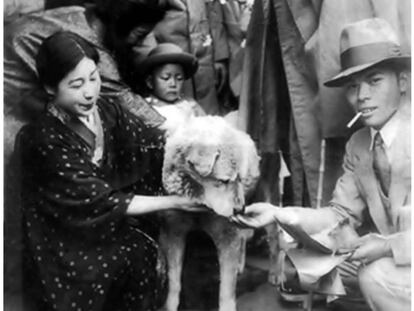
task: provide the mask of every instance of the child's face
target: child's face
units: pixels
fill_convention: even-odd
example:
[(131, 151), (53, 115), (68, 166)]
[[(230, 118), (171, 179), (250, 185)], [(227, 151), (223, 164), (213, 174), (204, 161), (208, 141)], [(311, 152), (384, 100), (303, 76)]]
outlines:
[(148, 87), (152, 90), (153, 95), (167, 102), (172, 103), (179, 99), (183, 87), (184, 79), (184, 71), (181, 65), (175, 64), (164, 64), (154, 69), (151, 76), (147, 79), (147, 83)]

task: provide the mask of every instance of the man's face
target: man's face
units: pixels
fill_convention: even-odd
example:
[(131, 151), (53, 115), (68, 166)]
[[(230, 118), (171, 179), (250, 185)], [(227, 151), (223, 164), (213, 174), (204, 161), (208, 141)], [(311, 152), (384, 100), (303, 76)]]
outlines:
[(394, 114), (398, 109), (400, 105), (401, 93), (405, 84), (402, 80), (405, 79), (403, 74), (398, 74), (389, 68), (377, 66), (361, 72), (354, 75), (346, 85), (346, 96), (348, 101), (356, 111), (362, 113), (361, 118), (366, 126), (372, 127), (378, 130), (382, 128), (385, 124)]

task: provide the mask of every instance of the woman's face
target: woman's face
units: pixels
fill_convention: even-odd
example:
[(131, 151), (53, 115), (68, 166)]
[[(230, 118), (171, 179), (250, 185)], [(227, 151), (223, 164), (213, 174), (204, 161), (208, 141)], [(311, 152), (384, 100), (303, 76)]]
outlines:
[(89, 58), (84, 57), (72, 71), (71, 71), (63, 78), (52, 92), (55, 96), (55, 104), (67, 112), (76, 116), (87, 116), (92, 113), (97, 101), (100, 91), (101, 81), (97, 66), (94, 61)]
[(182, 91), (184, 80), (184, 71), (181, 65), (175, 64), (164, 64), (154, 69), (152, 74), (147, 81), (148, 86), (152, 91), (155, 96), (167, 102), (172, 103), (179, 99)]

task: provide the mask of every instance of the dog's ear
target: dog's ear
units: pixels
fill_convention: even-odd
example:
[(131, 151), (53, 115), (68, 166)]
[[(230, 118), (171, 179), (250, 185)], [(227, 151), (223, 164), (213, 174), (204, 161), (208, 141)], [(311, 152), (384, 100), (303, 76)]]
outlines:
[(198, 174), (203, 177), (209, 176), (213, 172), (214, 166), (220, 154), (220, 152), (214, 148), (204, 148), (200, 149), (194, 149), (188, 154), (187, 158), (187, 162), (192, 170)]

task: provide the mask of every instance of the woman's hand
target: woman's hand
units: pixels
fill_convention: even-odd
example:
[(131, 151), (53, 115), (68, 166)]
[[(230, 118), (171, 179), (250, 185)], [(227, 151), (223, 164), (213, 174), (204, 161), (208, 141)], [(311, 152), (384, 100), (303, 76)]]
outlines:
[(204, 212), (209, 211), (209, 208), (201, 203), (201, 202), (195, 199), (173, 195), (169, 196), (151, 196), (135, 195), (132, 200), (127, 209), (126, 213), (130, 215), (137, 215), (150, 213), (155, 212), (171, 210), (173, 209), (191, 212)]

